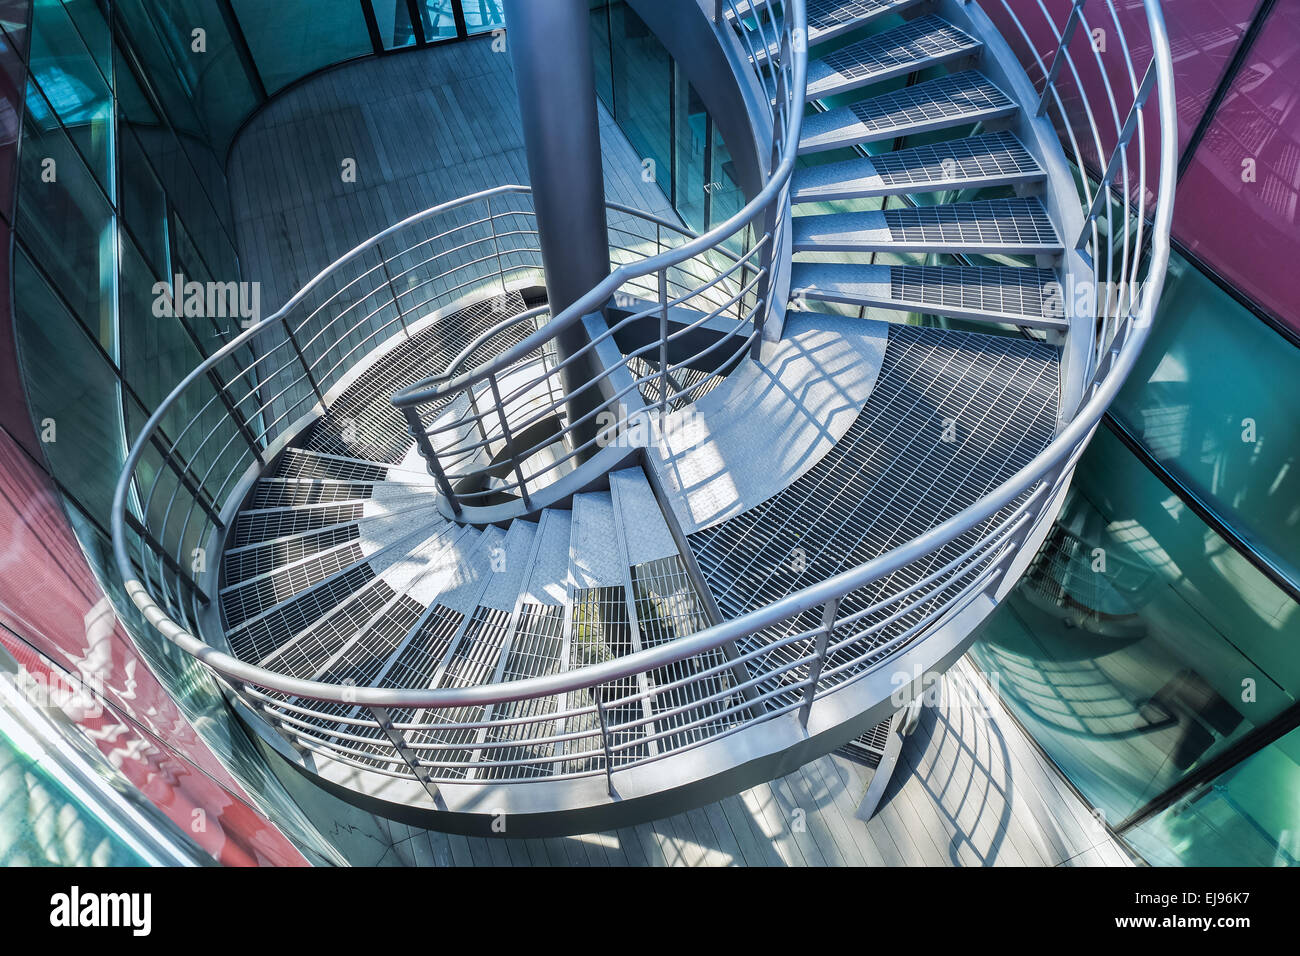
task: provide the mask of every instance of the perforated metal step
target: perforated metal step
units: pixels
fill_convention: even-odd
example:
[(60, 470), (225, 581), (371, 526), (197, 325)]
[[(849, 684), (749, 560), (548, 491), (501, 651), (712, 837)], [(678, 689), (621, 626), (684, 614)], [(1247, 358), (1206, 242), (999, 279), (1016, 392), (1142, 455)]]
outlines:
[(808, 64), (807, 99), (815, 100), (937, 65), (971, 57), (982, 48), (981, 42), (939, 17), (926, 15), (839, 49)]
[(938, 253), (1053, 255), (1062, 252), (1062, 243), (1040, 200), (1030, 197), (895, 209), (880, 211), (795, 217), (792, 226), (794, 252), (830, 251), (853, 252), (915, 252)]
[(330, 479), (371, 483), (385, 480), (391, 471), (386, 466), (362, 460), (322, 454), (294, 448), (285, 451), (270, 477), (301, 479)]
[[(900, 13), (921, 4), (925, 0), (809, 0), (806, 4), (807, 42), (810, 47), (842, 36), (891, 13)], [(751, 30), (749, 39), (756, 52), (756, 59), (761, 60), (768, 55), (776, 55), (779, 45), (771, 41), (772, 30), (768, 26), (766, 36), (758, 29)], [(736, 4), (736, 11), (743, 17), (750, 17), (753, 11), (748, 2)], [(727, 13), (728, 18), (734, 20), (735, 15), (729, 7)], [(766, 41), (772, 44), (766, 49), (760, 49)]]
[(1012, 115), (1019, 109), (1010, 97), (980, 73), (968, 70), (931, 80), (852, 104), (804, 117), (799, 152), (805, 154), (984, 122), (989, 123)]
[(794, 262), (791, 275), (791, 295), (800, 298), (947, 316), (951, 318), (1008, 323), (1035, 328), (1063, 330), (1067, 328), (1058, 274), (1048, 269), (995, 267), (852, 265), (838, 263)]
[(1039, 182), (1045, 178), (1045, 172), (1012, 133), (1001, 131), (840, 162), (816, 165), (796, 170), (793, 177), (792, 202), (796, 203), (903, 194), (1003, 186)]

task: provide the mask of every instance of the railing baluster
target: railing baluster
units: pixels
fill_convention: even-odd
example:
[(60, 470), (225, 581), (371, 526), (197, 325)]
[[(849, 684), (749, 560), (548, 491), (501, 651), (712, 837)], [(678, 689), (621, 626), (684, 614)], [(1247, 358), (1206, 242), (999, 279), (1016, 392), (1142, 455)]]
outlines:
[[(531, 511), (532, 505), (521, 463), (514, 447), (513, 437), (502, 401), (497, 377), (494, 371), (489, 377), (489, 381), (505, 443), (519, 487), (520, 495), (526, 509)], [(485, 447), (485, 451), (490, 455), (490, 448)]]
[(392, 301), (397, 313), (399, 321), (408, 339), (412, 338), (411, 333), (406, 321), (405, 315), (400, 304), (389, 268), (389, 260), (384, 256), (381, 246), (377, 246), (376, 250), (379, 254), (383, 271), (390, 293)]
[(600, 685), (594, 685), (589, 692), (596, 706), (601, 736), (602, 747), (604, 754), (604, 764), (608, 793), (612, 798), (615, 794), (612, 781), (613, 757), (610, 746), (607, 714), (603, 700), (600, 694)]
[(462, 512), (460, 502), (443, 469), (421, 420), (418, 408), (405, 406), (402, 411), (407, 421), (409, 431), (416, 444), (420, 455), (426, 462), (427, 469), (434, 478), (439, 490), (447, 499), (454, 515), (459, 516)]
[[(1086, 244), (1092, 224), (1100, 215), (1103, 203), (1110, 202), (1111, 187), (1119, 170), (1122, 166), (1126, 150), (1137, 128), (1145, 104), (1154, 88), (1156, 80), (1156, 62), (1153, 57), (1142, 80), (1101, 179), (1094, 194), (1078, 238), (1075, 244), (1076, 249), (1082, 250)], [(1126, 196), (1122, 198), (1126, 204), (1130, 197)]]
[(815, 697), (820, 676), (826, 659), (830, 637), (833, 632), (835, 617), (838, 611), (840, 599), (836, 598), (827, 602), (823, 607), (822, 624), (815, 641), (814, 659), (809, 666), (809, 676), (803, 704), (799, 713), (800, 722), (806, 729)]
[(413, 776), (436, 803), (439, 798), (437, 785), (433, 781), (431, 772), (418, 766), (418, 755), (410, 749), (403, 735), (396, 727), (387, 708), (372, 706), (366, 708), (381, 730), (393, 745), (395, 751), (407, 765)]
[(1069, 45), (1081, 19), (1081, 13), (1085, 0), (1074, 0), (1072, 7), (1051, 63), (1039, 101), (1035, 110), (1035, 116), (1042, 116), (1047, 109), (1050, 96), (1060, 70), (1066, 61), (1065, 52)]
[(661, 416), (666, 416), (669, 411), (668, 340), (669, 330), (668, 315), (667, 268), (660, 270), (658, 274), (658, 297), (660, 316), (660, 346), (659, 350), (660, 366), (660, 397), (662, 405)]

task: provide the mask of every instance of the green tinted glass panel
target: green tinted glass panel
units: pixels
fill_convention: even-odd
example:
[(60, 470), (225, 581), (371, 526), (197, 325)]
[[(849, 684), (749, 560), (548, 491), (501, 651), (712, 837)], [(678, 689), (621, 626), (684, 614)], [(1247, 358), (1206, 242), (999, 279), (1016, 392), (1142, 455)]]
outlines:
[(1000, 693), (1037, 741), (1092, 802), (1117, 824), (1242, 736), (1294, 704), (1300, 684), (1300, 616), (1294, 603), (1216, 534), (1103, 427), (1081, 461), (1062, 515), (1023, 578), (991, 620), (973, 655), (996, 679)]
[(1300, 581), (1300, 470), (1296, 467), (1295, 450), (1300, 444), (1300, 351), (1252, 315), (1184, 259), (1173, 256), (1153, 333), (1112, 411), (1148, 451), (1250, 543), (1296, 581)]
[(1151, 864), (1195, 866), (1296, 866), (1300, 861), (1300, 728), (1252, 755), (1159, 814), (1126, 832), (1125, 837)]
[(246, 38), (263, 83), (269, 93), (274, 93), (294, 81), (318, 69), (373, 51), (361, 4), (355, 0), (280, 0), (274, 4), (261, 0), (232, 0), (233, 7)]

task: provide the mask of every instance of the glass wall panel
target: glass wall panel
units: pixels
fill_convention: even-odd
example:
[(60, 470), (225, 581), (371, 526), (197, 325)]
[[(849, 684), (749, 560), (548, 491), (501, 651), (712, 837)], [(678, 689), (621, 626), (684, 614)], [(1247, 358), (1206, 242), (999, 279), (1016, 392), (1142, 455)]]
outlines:
[(248, 75), (231, 31), (217, 0), (173, 0), (169, 3), (152, 5), (150, 9), (157, 31), (179, 81), (184, 86), (204, 127), (206, 145), (214, 151), (220, 165), (230, 141), (243, 120), (258, 104), (259, 98)]
[(972, 654), (996, 679), (1003, 698), (1034, 737), (1093, 804), (1117, 824), (1239, 738), (1294, 704), (1300, 685), (1300, 609), (1187, 508), (1104, 427), (1081, 460), (1062, 515), (1022, 581), (991, 620)]
[(708, 213), (706, 166), (709, 160), (712, 126), (702, 100), (677, 64), (673, 63), (674, 78), (673, 89), (674, 103), (673, 114), (674, 124), (672, 150), (674, 161), (672, 184), (675, 190), (676, 210), (686, 224), (698, 232), (706, 231)]
[(1154, 866), (1295, 866), (1300, 864), (1300, 728), (1252, 755), (1159, 814), (1126, 832), (1124, 838)]
[(467, 32), (471, 34), (491, 31), (504, 25), (504, 13), (500, 0), (461, 0), (466, 23)]
[(1296, 455), (1300, 445), (1300, 425), (1294, 410), (1300, 407), (1300, 352), (1182, 258), (1173, 256), (1153, 333), (1112, 411), (1144, 448), (1273, 564), (1296, 581), (1300, 581), (1300, 472)]
[(1300, 66), (1300, 17), (1295, 3), (1278, 3), (1261, 30), (1179, 184), (1174, 227), (1175, 236), (1208, 265), (1293, 330), (1300, 334), (1300, 283), (1296, 282), (1294, 264), (1300, 253), (1300, 181), (1295, 158), (1300, 151), (1300, 99), (1295, 95), (1296, 76)]
[(637, 14), (622, 0), (611, 3), (611, 39), (613, 51), (613, 98), (615, 105), (615, 118), (635, 150), (653, 165), (646, 168), (667, 196), (672, 196), (671, 142), (672, 138), (671, 99), (673, 65), (668, 53)]
[(105, 350), (114, 355), (114, 314), (113, 301), (115, 244), (112, 211), (101, 190), (37, 90), (29, 84), (21, 156), (18, 225), (23, 240), (85, 325), (94, 330)]
[(355, 0), (280, 0), (274, 4), (261, 0), (232, 0), (233, 7), (246, 38), (267, 93), (273, 94), (300, 77), (331, 64), (372, 52), (372, 47), (361, 4)]
[[(66, 128), (105, 191), (111, 196), (113, 192), (112, 174), (113, 126), (112, 100), (109, 85), (62, 4), (56, 0), (37, 0), (33, 9), (32, 43), (29, 61), (30, 75), (38, 83), (49, 103), (34, 107), (44, 114), (51, 108)], [(45, 117), (41, 121), (48, 124), (51, 118)]]
[(426, 40), (431, 42), (435, 40), (452, 38), (457, 35), (454, 12), (452, 4), (453, 0), (418, 0), (418, 6)]
[(398, 49), (415, 45), (418, 39), (406, 0), (371, 0), (381, 40), (385, 49)]
[(125, 459), (121, 397), (116, 374), (79, 325), (57, 299), (22, 251), (15, 250), (13, 275), (17, 339), (30, 406), (54, 475), (65, 488), (102, 520), (109, 516), (120, 463)]

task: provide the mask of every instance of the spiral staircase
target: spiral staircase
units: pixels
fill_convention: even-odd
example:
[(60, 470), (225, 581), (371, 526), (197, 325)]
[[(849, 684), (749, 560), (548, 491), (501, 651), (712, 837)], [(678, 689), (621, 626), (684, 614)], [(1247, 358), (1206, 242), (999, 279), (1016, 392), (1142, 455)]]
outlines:
[[(1024, 570), (1052, 524), (1075, 462), (1146, 338), (1167, 261), (1173, 166), (1171, 65), (1158, 4), (1146, 3), (1149, 68), (1117, 75), (1104, 113), (1062, 84), (1091, 53), (1082, 2), (1051, 26), (1047, 56), (1015, 54), (1035, 28), (1006, 39), (980, 4), (910, 0), (725, 0), (707, 20), (752, 108), (760, 153), (770, 149), (763, 189), (733, 218), (705, 234), (610, 202), (611, 278), (556, 316), (548, 309), (528, 188), (507, 185), (428, 210), (381, 233), (326, 270), (278, 313), (224, 347), (179, 385), (136, 442), (118, 487), (113, 542), (129, 594), (154, 627), (218, 672), (250, 726), (324, 787), (399, 819), (490, 834), (501, 813), (518, 833), (592, 830), (665, 814), (775, 776), (855, 739), (879, 740), (902, 704), (960, 656)], [(1085, 108), (1098, 142), (1074, 142), (1069, 110)], [(586, 346), (568, 355), (557, 336), (581, 330)], [(1108, 289), (1079, 308), (1069, 289)]]

